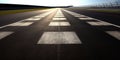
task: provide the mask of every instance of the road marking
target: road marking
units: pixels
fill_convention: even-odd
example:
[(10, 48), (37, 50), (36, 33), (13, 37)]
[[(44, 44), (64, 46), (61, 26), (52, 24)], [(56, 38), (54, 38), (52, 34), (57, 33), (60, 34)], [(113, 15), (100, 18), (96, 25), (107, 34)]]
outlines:
[(8, 36), (14, 32), (4, 31), (2, 32), (0, 32), (0, 40)]
[(59, 18), (66, 17), (62, 15), (57, 15), (53, 17)]
[(62, 10), (58, 10), (58, 11), (54, 17), (60, 17), (58, 18), (62, 17), (65, 17), (61, 11)]
[(53, 12), (54, 11), (49, 11), (51, 12), (44, 13), (33, 17), (33, 19), (36, 18), (42, 18)]
[(34, 23), (32, 22), (16, 22), (18, 23), (14, 23), (7, 26), (28, 26)]
[(82, 43), (78, 37), (75, 32), (44, 32), (40, 39), (39, 40), (37, 44), (82, 44)]
[(62, 17), (66, 17), (63, 15), (58, 14), (58, 15), (53, 16), (56, 17), (60, 17), (58, 18)]
[(75, 16), (82, 15), (74, 12), (72, 12), (67, 10), (63, 10), (74, 16)]
[(50, 22), (49, 26), (70, 26), (70, 23), (68, 22)]
[[(66, 12), (74, 16), (76, 16), (74, 15), (79, 13), (77, 13), (66, 10), (63, 10)], [(118, 25), (114, 25), (116, 24), (108, 23), (110, 24), (115, 27), (120, 28), (120, 26)], [(101, 21), (101, 20), (96, 19), (97, 21)], [(106, 21), (102, 21), (103, 22), (104, 22)], [(93, 19), (95, 19), (94, 17)], [(86, 15), (86, 17), (87, 17), (87, 16)], [(106, 22), (107, 23), (109, 22)]]
[(100, 21), (98, 22), (86, 22), (89, 24), (93, 26), (110, 26), (112, 24), (105, 22)]
[(35, 20), (36, 21), (42, 19), (40, 18), (27, 18), (29, 19), (25, 19), (25, 21)]
[(81, 15), (75, 15), (75, 17), (84, 18), (87, 16)]
[(119, 40), (120, 40), (120, 31), (107, 31), (105, 32), (112, 36)]
[(60, 24), (60, 26), (70, 26), (70, 23), (68, 22), (59, 22)]
[(53, 18), (53, 20), (58, 20), (56, 21), (61, 20), (68, 20), (65, 18)]
[[(10, 23), (12, 24), (8, 24), (0, 27), (0, 29), (4, 28), (13, 24), (14, 24), (14, 23)], [(49, 12), (43, 13), (43, 14), (47, 14), (46, 15), (51, 13), (55, 10)], [(15, 24), (20, 22), (24, 21), (26, 20), (21, 20), (17, 22), (16, 21)], [(42, 17), (42, 13), (41, 15)], [(32, 18), (33, 18), (33, 17), (32, 16)], [(28, 24), (28, 23), (27, 22), (27, 24)], [(29, 24), (30, 24), (30, 23), (29, 22)]]
[(80, 17), (78, 18), (82, 17), (81, 18), (87, 17), (87, 16), (80, 14), (73, 12), (65, 10), (63, 10), (74, 16), (75, 17)]
[(42, 18), (48, 15), (54, 11), (55, 10), (42, 14), (35, 16), (33, 17), (38, 17)]
[(50, 22), (49, 26), (60, 26), (59, 22)]
[(86, 18), (78, 18), (81, 20), (95, 20), (95, 19), (88, 17)]

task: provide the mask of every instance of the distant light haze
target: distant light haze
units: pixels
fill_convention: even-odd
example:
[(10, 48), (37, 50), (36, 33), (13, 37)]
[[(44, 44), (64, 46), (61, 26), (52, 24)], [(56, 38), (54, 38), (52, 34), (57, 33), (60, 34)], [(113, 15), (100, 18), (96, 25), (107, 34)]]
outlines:
[(4, 3), (17, 4), (21, 4), (30, 5), (34, 5), (47, 6), (67, 6), (71, 5), (76, 6), (80, 6), (91, 5), (97, 3), (101, 3), (105, 2), (116, 1), (114, 0), (0, 0), (0, 3)]

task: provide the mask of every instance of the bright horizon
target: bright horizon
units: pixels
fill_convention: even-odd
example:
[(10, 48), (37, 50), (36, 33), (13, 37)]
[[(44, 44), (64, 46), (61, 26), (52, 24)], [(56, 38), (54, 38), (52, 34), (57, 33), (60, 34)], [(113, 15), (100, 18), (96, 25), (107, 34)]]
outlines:
[(93, 4), (97, 2), (98, 3), (106, 1), (108, 2), (111, 1), (116, 1), (114, 0), (0, 0), (0, 3), (4, 3), (17, 4), (21, 4), (34, 5), (47, 6), (67, 6), (71, 5), (76, 6), (82, 6), (89, 5)]

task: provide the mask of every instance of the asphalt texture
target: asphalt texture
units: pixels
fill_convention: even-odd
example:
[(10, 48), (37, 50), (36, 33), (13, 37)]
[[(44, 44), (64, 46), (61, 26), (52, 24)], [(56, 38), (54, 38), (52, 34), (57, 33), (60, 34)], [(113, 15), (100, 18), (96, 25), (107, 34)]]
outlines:
[[(114, 36), (107, 33), (105, 32), (108, 31), (116, 31), (120, 32), (120, 28), (112, 25), (104, 26), (105, 25), (99, 26), (93, 26), (87, 23), (87, 22), (91, 22), (88, 20), (80, 20), (79, 18), (72, 15), (63, 9), (54, 9), (49, 11), (53, 11), (47, 15), (46, 15), (39, 20), (35, 21), (34, 19), (29, 21), (30, 20), (24, 21), (24, 23), (28, 22), (32, 22), (34, 23), (28, 26), (13, 26), (9, 25), (5, 27), (1, 28), (0, 27), (0, 32), (12, 31), (13, 33), (5, 37), (0, 39), (0, 60), (111, 60), (120, 59), (120, 43), (119, 36), (118, 37), (114, 37)], [(37, 44), (40, 39), (45, 32), (67, 32), (75, 32), (79, 39), (82, 43), (80, 44), (64, 44), (49, 44), (50, 42), (47, 44)], [(16, 14), (4, 16), (0, 16), (0, 25), (1, 27), (5, 25), (29, 18), (39, 14), (45, 13), (46, 12), (35, 11), (33, 12), (29, 12)], [(64, 16), (65, 19), (66, 17), (66, 21), (70, 23), (70, 26), (49, 26), (49, 24), (54, 21), (52, 21), (55, 15), (56, 15), (58, 11), (61, 11)], [(75, 12), (79, 13), (77, 14), (82, 14), (86, 16), (90, 16), (90, 18), (92, 13), (93, 14), (92, 17), (93, 16), (100, 19), (98, 16), (99, 16), (99, 12), (97, 16), (96, 14), (98, 13), (93, 13), (84, 12), (76, 10)], [(100, 13), (102, 19), (103, 18), (105, 17), (105, 19), (110, 18), (114, 19), (116, 17), (111, 17), (106, 14), (104, 14)], [(119, 22), (117, 19), (118, 22), (114, 22), (111, 24), (115, 24), (114, 23), (118, 25)], [(90, 21), (94, 22), (96, 21), (92, 20)], [(72, 11), (72, 10), (67, 9), (67, 10)], [(54, 37), (50, 37), (52, 38), (56, 37), (55, 35)], [(4, 36), (0, 33), (1, 34), (0, 36)], [(120, 35), (119, 32), (117, 35)], [(50, 39), (49, 37), (48, 42)], [(62, 14), (60, 13), (58, 13), (58, 14)], [(44, 38), (47, 39), (47, 38), (48, 37)], [(65, 38), (67, 37), (62, 37)], [(110, 22), (111, 23), (111, 19)]]
[(119, 21), (120, 23), (120, 14), (110, 13), (98, 12), (93, 10), (93, 11), (90, 10), (80, 9), (66, 8), (68, 10), (81, 14), (89, 16), (95, 18), (105, 21), (118, 25), (120, 25)]

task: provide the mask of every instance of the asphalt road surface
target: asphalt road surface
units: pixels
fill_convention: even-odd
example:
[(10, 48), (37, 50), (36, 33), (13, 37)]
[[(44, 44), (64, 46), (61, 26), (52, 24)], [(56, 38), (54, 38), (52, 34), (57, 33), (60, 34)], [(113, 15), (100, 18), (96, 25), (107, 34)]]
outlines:
[[(16, 14), (8, 15), (4, 16), (0, 16), (0, 60), (115, 60), (117, 57), (117, 60), (119, 60), (120, 58), (120, 26), (116, 23), (120, 23), (120, 22), (115, 23), (114, 21), (113, 23), (110, 21), (102, 20), (96, 17), (97, 18), (85, 14), (77, 13), (76, 11), (72, 11), (68, 9), (67, 9), (53, 8), (55, 9), (51, 9), (44, 11), (38, 11), (28, 12)], [(108, 16), (104, 15), (106, 18), (110, 18)]]

